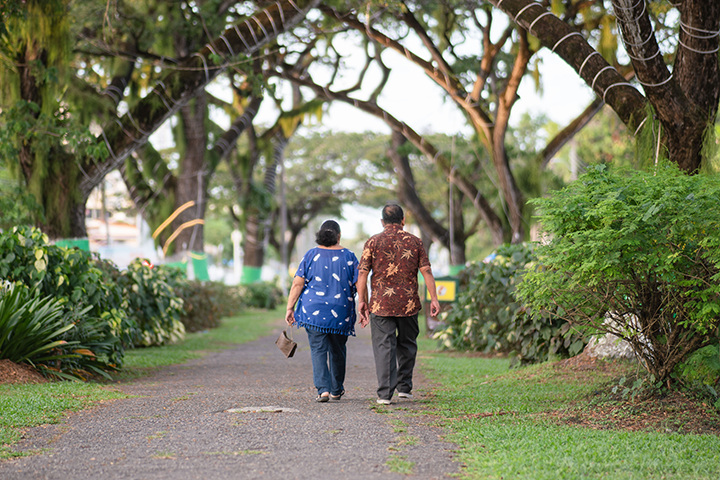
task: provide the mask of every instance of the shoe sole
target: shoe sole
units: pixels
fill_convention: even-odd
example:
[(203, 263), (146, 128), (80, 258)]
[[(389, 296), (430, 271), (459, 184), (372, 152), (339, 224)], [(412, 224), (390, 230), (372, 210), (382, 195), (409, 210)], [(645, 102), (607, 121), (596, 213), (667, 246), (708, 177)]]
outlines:
[(316, 402), (319, 403), (324, 403), (329, 401), (329, 396), (320, 396), (316, 398)]
[(391, 400), (377, 399), (376, 403), (378, 404), (385, 405), (389, 405), (393, 402), (389, 401)]
[(411, 394), (409, 394), (399, 393), (398, 396), (400, 398), (411, 400), (413, 399), (413, 395)]

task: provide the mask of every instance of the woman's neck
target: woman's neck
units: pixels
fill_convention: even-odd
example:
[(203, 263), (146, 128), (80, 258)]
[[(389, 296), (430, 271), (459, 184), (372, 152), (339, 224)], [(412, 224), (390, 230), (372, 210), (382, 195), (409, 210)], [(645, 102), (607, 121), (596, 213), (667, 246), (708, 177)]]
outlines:
[(335, 250), (339, 250), (345, 248), (338, 244), (331, 246), (326, 246), (318, 245), (317, 249), (318, 248), (322, 249)]

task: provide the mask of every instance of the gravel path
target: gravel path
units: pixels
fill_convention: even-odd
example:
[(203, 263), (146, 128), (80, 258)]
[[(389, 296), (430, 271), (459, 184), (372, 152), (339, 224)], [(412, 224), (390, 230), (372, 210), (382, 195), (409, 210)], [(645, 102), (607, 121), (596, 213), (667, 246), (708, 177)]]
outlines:
[[(273, 335), (181, 365), (165, 368), (156, 374), (131, 383), (120, 385), (119, 389), (133, 397), (109, 402), (69, 416), (63, 424), (30, 429), (18, 449), (45, 449), (43, 454), (0, 462), (0, 479), (256, 479), (404, 479), (401, 468), (410, 468), (410, 477), (422, 479), (444, 478), (459, 471), (459, 465), (451, 460), (453, 445), (442, 441), (442, 430), (432, 425), (432, 418), (421, 414), (423, 396), (428, 394), (427, 383), (418, 378), (414, 401), (401, 401), (382, 407), (375, 404), (376, 384), (369, 329), (359, 329), (358, 337), (348, 340), (347, 394), (339, 401), (316, 404), (309, 350), (304, 330), (294, 332), (299, 345), (295, 358), (285, 359), (274, 344), (279, 328)], [(272, 406), (287, 410), (282, 412), (227, 412), (231, 409)]]

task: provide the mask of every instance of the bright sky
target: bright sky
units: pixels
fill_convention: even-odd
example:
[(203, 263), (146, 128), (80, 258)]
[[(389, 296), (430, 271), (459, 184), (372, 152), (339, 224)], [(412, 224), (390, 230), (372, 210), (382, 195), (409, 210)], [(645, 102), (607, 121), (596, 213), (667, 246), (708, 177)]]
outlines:
[[(379, 105), (421, 134), (432, 132), (452, 134), (459, 132), (471, 133), (458, 107), (444, 98), (444, 91), (420, 69), (394, 52), (388, 52), (387, 65), (394, 64), (390, 79), (379, 100)], [(529, 78), (524, 78), (519, 91), (520, 99), (512, 111), (511, 124), (515, 124), (525, 112), (532, 114), (544, 113), (550, 119), (564, 126), (584, 110), (594, 97), (593, 92), (561, 58), (544, 50), (540, 55), (542, 59), (542, 92), (536, 92), (534, 82)], [(361, 132), (368, 130), (389, 132), (387, 125), (379, 119), (342, 102), (335, 102), (331, 106), (328, 113), (323, 119), (323, 125), (334, 130)]]

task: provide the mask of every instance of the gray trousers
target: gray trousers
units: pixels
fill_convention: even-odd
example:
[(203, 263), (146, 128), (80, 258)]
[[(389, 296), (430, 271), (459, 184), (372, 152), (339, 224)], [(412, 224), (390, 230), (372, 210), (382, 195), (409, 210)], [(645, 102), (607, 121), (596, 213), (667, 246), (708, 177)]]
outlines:
[(417, 337), (419, 333), (418, 314), (407, 317), (387, 317), (370, 314), (371, 334), (378, 384), (377, 394), (380, 399), (391, 399), (395, 391), (406, 393), (411, 393), (413, 387), (412, 378), (417, 352)]

